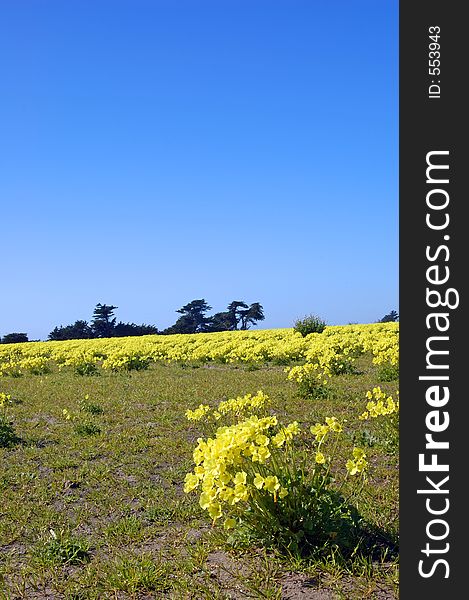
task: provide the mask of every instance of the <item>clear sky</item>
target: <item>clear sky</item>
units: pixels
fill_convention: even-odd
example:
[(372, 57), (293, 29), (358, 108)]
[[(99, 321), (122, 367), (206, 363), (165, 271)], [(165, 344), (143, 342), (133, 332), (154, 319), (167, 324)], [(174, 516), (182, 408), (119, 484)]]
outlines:
[(267, 317), (260, 327), (290, 327), (295, 319), (313, 312), (331, 324), (374, 322), (398, 306), (398, 1), (391, 0), (1, 0), (0, 13), (0, 230), (2, 245), (0, 309), (0, 333), (27, 332), (30, 339), (45, 339), (54, 326), (91, 318), (95, 303), (116, 304), (118, 321), (153, 324), (163, 330), (177, 319), (176, 310), (191, 300), (203, 298), (218, 312), (233, 300), (262, 303)]

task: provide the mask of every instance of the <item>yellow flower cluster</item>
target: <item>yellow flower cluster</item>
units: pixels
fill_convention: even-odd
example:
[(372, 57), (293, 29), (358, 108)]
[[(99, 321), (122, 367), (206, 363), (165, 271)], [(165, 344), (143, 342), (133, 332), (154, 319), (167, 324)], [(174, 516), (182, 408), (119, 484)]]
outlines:
[(346, 463), (347, 470), (350, 475), (355, 475), (359, 473), (363, 473), (367, 469), (368, 463), (366, 459), (366, 454), (362, 448), (355, 447), (352, 454), (353, 458), (348, 460)]
[(280, 448), (287, 442), (291, 441), (296, 434), (297, 436), (300, 432), (300, 428), (298, 422), (294, 421), (285, 427), (281, 428), (280, 431), (271, 438), (272, 443), (276, 448)]
[(218, 420), (222, 417), (231, 413), (236, 416), (239, 417), (249, 412), (255, 412), (263, 409), (269, 400), (269, 397), (260, 390), (255, 395), (249, 394), (231, 399), (222, 401), (218, 405), (218, 407), (209, 414), (211, 410), (210, 406), (201, 404), (194, 410), (188, 410), (184, 413), (188, 420), (199, 421), (204, 417), (211, 418)]
[(67, 420), (73, 420), (74, 418), (74, 417), (70, 412), (68, 409), (64, 408), (62, 411), (63, 417)]
[(343, 431), (343, 427), (336, 417), (326, 417), (324, 424), (320, 423), (316, 423), (315, 425), (310, 428), (311, 433), (315, 436), (318, 441), (322, 441), (326, 437), (329, 432), (335, 432), (340, 433)]
[(194, 410), (189, 410), (191, 409), (186, 410), (185, 415), (188, 420), (190, 420), (197, 421), (202, 419), (210, 410), (210, 406), (201, 404), (200, 403), (199, 407)]
[[(198, 439), (193, 453), (194, 469), (185, 476), (184, 489), (185, 493), (198, 492), (200, 508), (207, 511), (214, 524), (221, 518), (225, 529), (230, 529), (241, 524), (249, 530), (259, 532), (277, 522), (280, 514), (287, 523), (295, 523), (302, 519), (302, 510), (311, 511), (321, 494), (328, 494), (327, 489), (336, 478), (331, 476), (337, 449), (338, 436), (343, 433), (343, 425), (335, 416), (327, 416), (323, 422), (318, 422), (309, 429), (315, 440), (304, 439), (294, 444), (294, 438), (302, 432), (298, 421), (283, 425), (279, 423), (276, 416), (240, 416), (247, 407), (263, 408), (268, 397), (259, 390), (255, 396), (249, 394), (224, 402), (223, 415), (229, 413), (237, 420), (236, 424), (219, 427), (212, 437)], [(349, 476), (362, 475), (354, 479), (357, 484), (365, 477), (368, 464), (365, 452), (360, 448), (355, 447), (351, 457), (342, 468), (344, 480)], [(206, 418), (209, 414), (208, 406), (200, 404), (199, 410)], [(217, 409), (213, 413), (223, 416)], [(185, 413), (194, 414), (198, 409)]]
[(367, 404), (366, 409), (359, 417), (359, 419), (364, 420), (371, 418), (399, 413), (399, 401), (394, 401), (393, 396), (388, 396), (381, 390), (380, 386), (377, 386), (372, 389), (374, 390), (366, 392), (366, 396), (369, 401)]
[[(289, 492), (281, 483), (276, 475), (270, 475), (255, 469), (255, 464), (264, 465), (271, 455), (269, 447), (271, 443), (271, 430), (278, 425), (276, 416), (263, 417), (252, 416), (236, 424), (218, 428), (214, 437), (206, 440), (199, 438), (193, 456), (195, 466), (194, 470), (186, 475), (184, 489), (185, 493), (201, 488), (199, 503), (202, 509), (206, 510), (214, 521), (220, 518), (225, 510), (230, 515), (234, 506), (241, 502), (247, 502), (255, 490), (264, 491), (272, 495), (275, 501), (286, 496)], [(283, 429), (290, 438), (299, 430), (297, 423)], [(233, 526), (237, 521), (225, 521), (225, 527)]]
[(300, 384), (306, 381), (315, 381), (326, 385), (328, 379), (334, 374), (346, 373), (357, 357), (366, 352), (371, 352), (374, 364), (382, 364), (389, 363), (396, 366), (399, 361), (399, 346), (398, 341), (399, 323), (379, 323), (368, 325), (357, 325), (328, 327), (320, 334), (315, 333), (306, 336), (308, 347), (304, 355), (307, 362), (303, 365), (285, 368), (288, 379)]
[(263, 408), (268, 401), (268, 396), (259, 390), (256, 395), (248, 394), (244, 396), (239, 396), (236, 398), (220, 402), (216, 411), (221, 415), (225, 415), (231, 413), (238, 415), (245, 413), (247, 411), (255, 411)]
[(327, 382), (326, 376), (331, 378), (332, 374), (326, 365), (321, 365), (318, 363), (307, 363), (303, 365), (285, 368), (285, 372), (287, 373), (287, 379), (299, 383), (303, 382), (310, 379), (317, 380), (318, 383), (326, 384)]
[(5, 362), (0, 362), (0, 377), (5, 376), (19, 377), (23, 374), (21, 362), (13, 360), (8, 357), (3, 361)]
[(1, 392), (0, 393), (0, 408), (3, 408), (7, 405), (11, 404), (11, 396), (12, 395)]
[(44, 372), (52, 365), (79, 367), (83, 365), (93, 365), (113, 371), (144, 368), (149, 362), (164, 361), (194, 361), (232, 363), (263, 363), (269, 361), (285, 364), (301, 361), (319, 366), (307, 368), (327, 376), (331, 372), (340, 372), (343, 366), (364, 352), (371, 352), (377, 364), (388, 362), (397, 365), (399, 323), (378, 323), (362, 325), (328, 326), (321, 334), (313, 333), (303, 337), (292, 328), (281, 329), (221, 332), (202, 334), (156, 335), (116, 338), (39, 342), (0, 345), (0, 375), (17, 376), (27, 372), (35, 373)]

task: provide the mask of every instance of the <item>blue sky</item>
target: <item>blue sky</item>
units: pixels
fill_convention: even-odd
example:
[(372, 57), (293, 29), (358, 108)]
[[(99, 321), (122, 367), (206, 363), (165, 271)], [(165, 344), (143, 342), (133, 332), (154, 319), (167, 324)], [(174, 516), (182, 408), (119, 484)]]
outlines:
[(262, 303), (267, 317), (261, 327), (290, 327), (295, 319), (313, 312), (332, 324), (373, 322), (398, 306), (398, 2), (394, 0), (221, 0), (81, 0), (2, 0), (0, 24), (0, 214), (3, 252), (0, 303), (0, 336), (13, 331), (27, 332), (31, 339), (44, 339), (54, 326), (90, 318), (97, 302), (118, 305), (117, 320), (153, 324), (162, 329), (176, 321), (176, 310), (192, 299), (205, 298), (215, 311), (223, 310), (231, 300)]

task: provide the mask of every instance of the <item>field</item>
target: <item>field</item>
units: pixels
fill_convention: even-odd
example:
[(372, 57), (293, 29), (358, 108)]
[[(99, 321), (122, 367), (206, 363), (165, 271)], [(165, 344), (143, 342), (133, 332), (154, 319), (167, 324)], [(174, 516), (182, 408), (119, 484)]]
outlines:
[[(30, 343), (0, 346), (0, 487), (0, 598), (55, 598), (59, 599), (163, 598), (186, 599), (227, 598), (398, 599), (398, 457), (394, 413), (358, 418), (381, 396), (369, 392), (379, 386), (383, 396), (397, 398), (398, 327), (397, 323), (335, 327), (304, 337), (290, 330), (275, 330), (61, 342)], [(347, 552), (338, 544), (321, 542), (316, 551), (303, 551), (244, 535), (241, 528), (226, 529), (223, 518), (203, 509), (199, 489), (185, 493), (185, 481), (194, 468), (193, 453), (199, 438), (214, 437), (217, 424), (208, 422), (208, 408), (200, 420), (189, 420), (185, 413), (202, 405), (214, 409), (225, 401), (261, 391), (270, 399), (259, 415), (275, 415), (282, 424), (297, 422), (301, 431), (291, 443), (295, 453), (313, 448), (311, 427), (333, 417), (344, 426), (335, 448), (332, 488), (347, 471), (345, 490), (354, 477), (352, 468), (344, 466), (357, 446), (366, 452), (366, 479), (353, 501), (368, 529), (360, 545)], [(232, 507), (239, 524), (258, 491)], [(280, 511), (285, 500), (274, 493), (271, 506)]]

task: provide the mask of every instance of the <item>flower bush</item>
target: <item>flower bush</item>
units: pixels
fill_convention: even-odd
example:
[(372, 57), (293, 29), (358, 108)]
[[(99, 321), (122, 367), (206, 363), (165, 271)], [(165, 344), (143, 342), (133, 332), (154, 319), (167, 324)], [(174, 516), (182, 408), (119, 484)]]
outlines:
[(310, 314), (304, 317), (295, 321), (294, 326), (294, 330), (299, 333), (304, 337), (312, 333), (322, 333), (326, 327), (326, 322), (321, 318), (315, 315)]
[(380, 444), (391, 453), (395, 453), (399, 447), (399, 400), (395, 401), (392, 396), (387, 396), (380, 386), (376, 386), (365, 394), (368, 401), (366, 409), (358, 418), (364, 421), (375, 420), (379, 435), (378, 440)]
[(328, 396), (329, 390), (327, 386), (328, 381), (332, 374), (326, 365), (322, 365), (318, 362), (314, 363), (307, 363), (303, 365), (284, 368), (287, 375), (287, 379), (297, 384), (298, 393), (301, 397), (324, 398)]
[[(280, 423), (276, 415), (245, 414), (247, 407), (253, 412), (265, 410), (269, 398), (260, 391), (254, 396), (248, 395), (221, 403), (213, 410), (203, 405), (185, 415), (192, 420), (196, 417), (210, 422), (219, 421), (228, 414), (232, 422), (218, 427), (212, 436), (199, 438), (193, 453), (194, 469), (185, 476), (184, 491), (198, 493), (200, 507), (207, 512), (214, 525), (220, 521), (225, 529), (235, 531), (265, 544), (300, 553), (315, 551), (332, 545), (351, 550), (355, 543), (360, 517), (352, 502), (354, 495), (358, 493), (366, 479), (367, 463), (365, 451), (354, 447), (347, 462), (338, 463), (337, 450), (338, 441), (343, 434), (343, 427), (337, 418), (330, 416), (322, 423), (317, 423), (307, 430), (294, 421), (285, 425)], [(355, 479), (355, 485), (347, 485), (348, 494), (343, 493), (345, 483)]]
[(0, 392), (0, 447), (8, 448), (14, 445), (20, 441), (15, 431), (13, 424), (8, 417), (7, 413), (9, 406), (11, 406), (13, 402), (10, 394)]

